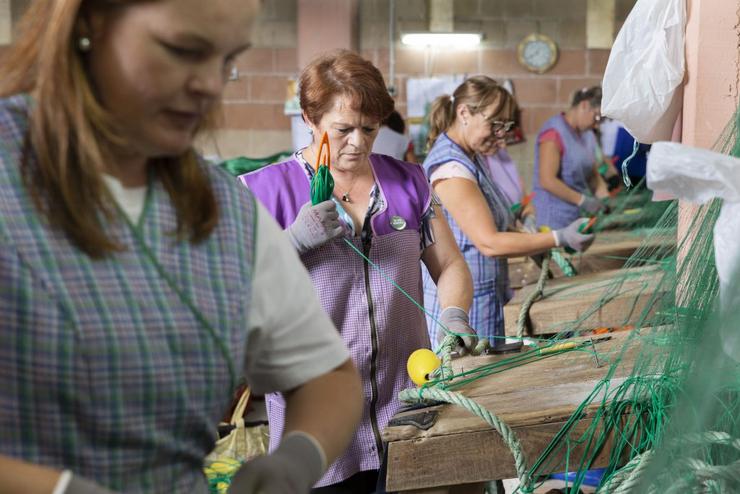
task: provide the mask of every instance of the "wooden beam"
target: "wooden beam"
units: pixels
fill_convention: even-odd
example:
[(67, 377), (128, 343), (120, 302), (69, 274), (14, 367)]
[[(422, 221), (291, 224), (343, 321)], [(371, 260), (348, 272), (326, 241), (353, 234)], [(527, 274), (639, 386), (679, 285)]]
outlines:
[[(633, 325), (642, 321), (657, 309), (657, 303), (665, 294), (666, 286), (660, 283), (665, 274), (659, 267), (648, 266), (589, 274), (575, 277), (551, 280), (546, 283), (543, 298), (533, 304), (529, 311), (530, 327), (533, 335), (556, 333), (572, 327), (583, 330), (601, 327), (609, 327)], [(507, 335), (517, 335), (517, 321), (522, 303), (535, 287), (531, 285), (520, 290), (504, 308), (505, 330)]]
[(0, 0), (0, 45), (7, 45), (11, 43), (12, 37), (12, 19), (11, 4), (10, 0)]
[[(405, 491), (490, 481), (494, 479), (517, 478), (512, 454), (500, 435), (494, 430), (469, 433), (463, 433), (390, 443), (388, 453), (388, 476), (386, 485), (387, 491)], [(517, 428), (513, 430), (521, 444), (529, 466), (535, 461), (567, 422), (557, 422)], [(594, 469), (609, 465), (609, 455), (613, 441), (609, 440), (606, 447), (599, 452), (593, 464)], [(550, 462), (538, 473), (552, 473), (565, 471), (565, 458)], [(573, 429), (576, 436), (584, 433), (592, 424), (592, 419), (584, 419), (577, 422)], [(573, 444), (570, 454), (577, 458), (585, 456), (585, 450), (582, 444)], [(599, 428), (596, 432), (596, 437), (603, 431)]]
[(429, 0), (430, 15), (429, 16), (429, 30), (433, 32), (454, 32), (454, 17), (453, 0)]
[[(522, 445), (527, 463), (531, 465), (575, 411), (590, 397), (590, 404), (583, 408), (581, 417), (575, 426), (575, 432), (582, 432), (589, 425), (604, 397), (602, 388), (593, 396), (597, 385), (610, 373), (609, 389), (613, 391), (630, 375), (637, 355), (644, 350), (659, 356), (661, 348), (645, 348), (647, 339), (633, 337), (633, 331), (610, 333), (611, 339), (594, 345), (591, 350), (599, 355), (598, 362), (589, 352), (577, 351), (562, 353), (476, 380), (465, 385), (460, 392), (497, 416), (512, 429)], [(460, 484), (475, 489), (475, 483), (516, 476), (512, 454), (497, 432), (483, 420), (462, 407), (451, 405), (441, 405), (429, 408), (438, 412), (436, 423), (425, 432), (411, 426), (388, 427), (383, 432), (383, 440), (389, 444), (387, 486), (389, 490), (446, 494), (448, 486)], [(476, 357), (469, 356), (453, 360), (454, 372), (473, 369), (503, 360), (510, 356), (487, 355)], [(554, 460), (545, 470), (564, 470), (564, 465)], [(606, 457), (601, 453), (597, 456), (595, 466), (606, 466)], [(572, 452), (576, 456), (584, 454), (580, 448)], [(420, 412), (408, 411), (396, 416)], [(583, 338), (572, 341), (588, 341)]]
[[(608, 231), (599, 233), (590, 249), (582, 254), (569, 255), (563, 251), (564, 257), (569, 260), (579, 275), (621, 268), (630, 256), (641, 247), (650, 251), (653, 258), (662, 258), (673, 254), (675, 250), (675, 236), (652, 231), (649, 228), (637, 231)], [(510, 283), (512, 288), (517, 289), (537, 282), (540, 272), (540, 267), (530, 258), (519, 257), (508, 259)], [(564, 273), (555, 263), (551, 263), (551, 271), (554, 279), (565, 277)]]
[(614, 41), (615, 19), (615, 0), (588, 0), (586, 22), (586, 44), (588, 49), (611, 49)]

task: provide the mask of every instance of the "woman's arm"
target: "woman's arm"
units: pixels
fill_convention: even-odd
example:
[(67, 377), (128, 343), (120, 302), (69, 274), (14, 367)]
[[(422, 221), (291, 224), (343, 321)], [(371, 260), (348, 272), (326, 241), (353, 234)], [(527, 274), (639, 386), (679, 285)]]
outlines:
[(596, 161), (593, 166), (593, 169), (591, 177), (589, 181), (589, 185), (592, 191), (594, 192), (594, 196), (598, 198), (604, 198), (609, 196), (609, 192), (608, 187), (606, 182), (599, 172), (599, 168), (600, 164)]
[(556, 143), (551, 141), (544, 141), (539, 144), (539, 179), (541, 187), (564, 201), (577, 205), (581, 202), (581, 198), (582, 194), (571, 188), (562, 181), (558, 176), (561, 165), (561, 157), (560, 152)]
[(499, 232), (486, 200), (477, 184), (468, 179), (460, 178), (451, 178), (435, 182), (434, 189), (442, 203), (463, 231), (483, 255), (493, 257), (530, 255), (542, 252), (555, 246), (555, 240), (552, 233), (533, 233)]
[(426, 248), (422, 255), (422, 259), (437, 287), (439, 300), (441, 308), (458, 307), (467, 312), (472, 302), (473, 291), (471, 274), (440, 208), (435, 205), (435, 217), (430, 220), (432, 229), (434, 233), (434, 244)]
[[(7, 456), (0, 455), (0, 493), (48, 494), (59, 492), (65, 494), (114, 494), (113, 492), (99, 485), (92, 481), (79, 476), (75, 476), (70, 473), (48, 467), (30, 463)], [(64, 475), (64, 481), (60, 482)]]
[(33, 464), (6, 456), (0, 454), (0, 492), (5, 493), (18, 493), (22, 492), (26, 494), (51, 494), (63, 471), (39, 465)]
[(341, 366), (306, 383), (284, 394), (286, 402), (286, 414), (284, 436), (293, 431), (299, 431), (309, 434), (321, 444), (328, 466), (343, 452), (354, 433), (362, 415), (363, 403), (360, 379), (354, 365), (351, 360), (347, 360)]

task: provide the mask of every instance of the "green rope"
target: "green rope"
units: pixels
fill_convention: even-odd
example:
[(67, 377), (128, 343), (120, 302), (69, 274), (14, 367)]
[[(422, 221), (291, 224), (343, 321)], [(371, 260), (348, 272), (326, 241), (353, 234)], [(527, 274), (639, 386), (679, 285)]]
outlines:
[(526, 493), (532, 492), (530, 485), (531, 481), (528, 471), (521, 443), (509, 426), (498, 417), (474, 401), (457, 392), (446, 391), (435, 387), (424, 387), (417, 389), (407, 389), (399, 392), (399, 399), (404, 402), (413, 404), (431, 401), (438, 401), (458, 405), (468, 410), (485, 421), (500, 434), (512, 453), (516, 469), (521, 485), (520, 489)]
[(564, 257), (561, 252), (553, 248), (550, 252), (553, 259), (558, 266), (563, 272), (566, 277), (572, 277), (578, 274), (577, 272), (569, 260)]
[(529, 311), (534, 302), (543, 294), (544, 286), (549, 273), (549, 266), (550, 256), (552, 251), (550, 251), (544, 255), (542, 262), (540, 275), (534, 290), (530, 293), (521, 306), (517, 322), (517, 330), (516, 337), (521, 339), (524, 335), (524, 333)]

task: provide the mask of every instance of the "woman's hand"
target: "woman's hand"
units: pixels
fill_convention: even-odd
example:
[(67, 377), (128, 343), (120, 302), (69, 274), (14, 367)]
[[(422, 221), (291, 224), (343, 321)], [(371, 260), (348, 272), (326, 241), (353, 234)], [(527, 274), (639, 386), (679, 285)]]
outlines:
[(595, 239), (595, 234), (584, 234), (579, 231), (581, 227), (589, 219), (585, 218), (579, 218), (566, 227), (558, 230), (554, 231), (557, 241), (557, 245), (568, 247), (578, 252), (582, 252), (588, 249)]
[(442, 311), (439, 321), (444, 327), (438, 326), (436, 334), (437, 343), (440, 344), (445, 337), (449, 334), (456, 336), (459, 343), (456, 350), (461, 355), (472, 352), (478, 342), (478, 337), (476, 332), (469, 324), (469, 317), (467, 312), (458, 307), (447, 307)]
[(302, 207), (292, 225), (287, 228), (286, 232), (291, 242), (300, 254), (316, 248), (341, 235), (344, 230), (339, 218), (335, 203), (331, 199), (315, 205), (307, 203)]

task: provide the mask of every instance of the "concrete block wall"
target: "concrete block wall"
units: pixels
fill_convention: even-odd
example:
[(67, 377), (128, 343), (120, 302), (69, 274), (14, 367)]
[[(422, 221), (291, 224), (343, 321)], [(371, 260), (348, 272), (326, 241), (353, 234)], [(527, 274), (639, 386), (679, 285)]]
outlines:
[[(567, 107), (572, 93), (579, 88), (600, 83), (609, 54), (609, 50), (590, 50), (586, 48), (586, 18), (587, 0), (454, 0), (454, 29), (485, 33), (481, 47), (471, 51), (419, 50), (401, 46), (399, 39), (402, 32), (428, 30), (428, 0), (397, 0), (396, 5), (395, 80), (397, 108), (405, 115), (406, 105), (406, 82), (409, 77), (428, 77), (445, 74), (485, 74), (498, 79), (512, 79), (521, 108), (527, 143), (511, 147), (510, 151), (521, 164), (528, 182), (533, 158), (532, 138), (541, 124), (552, 115)], [(225, 113), (224, 130), (219, 132), (218, 140), (222, 156), (240, 154), (259, 156), (290, 148), (290, 121), (281, 112), (288, 78), (298, 75), (300, 68), (296, 66), (296, 0), (265, 0), (255, 39), (255, 46), (239, 63), (240, 79), (229, 83), (224, 101)], [(389, 66), (389, 0), (360, 0), (359, 47), (361, 54), (378, 66), (388, 80)], [(541, 32), (553, 38), (560, 48), (559, 62), (547, 73), (540, 75), (528, 72), (517, 61), (516, 46), (523, 37), (532, 32)], [(620, 27), (636, 0), (616, 0), (615, 34)]]
[[(527, 143), (510, 148), (526, 173), (532, 162), (532, 136), (546, 118), (566, 107), (573, 90), (600, 82), (608, 56), (608, 50), (586, 50), (586, 0), (454, 0), (454, 29), (484, 32), (484, 40), (480, 47), (471, 51), (430, 51), (411, 49), (400, 44), (400, 32), (428, 30), (429, 17), (428, 0), (396, 0), (395, 81), (397, 107), (405, 115), (406, 105), (406, 82), (409, 77), (427, 77), (445, 74), (486, 74), (498, 79), (512, 79), (523, 114), (523, 126), (528, 139)], [(204, 152), (227, 157), (242, 155), (253, 157), (266, 156), (291, 147), (290, 119), (282, 113), (288, 81), (299, 74), (297, 58), (297, 0), (263, 0), (263, 9), (256, 23), (252, 48), (237, 61), (238, 78), (227, 83), (223, 104), (223, 119), (221, 129), (201, 141)], [(377, 65), (388, 79), (389, 67), (389, 0), (359, 0), (359, 47), (361, 54)], [(525, 35), (537, 31), (549, 35), (559, 44), (560, 59), (552, 70), (542, 75), (529, 73), (516, 60), (516, 46)], [(616, 0), (615, 32), (619, 29), (636, 0)], [(14, 22), (30, 0), (12, 0), (11, 7)]]
[(236, 156), (263, 157), (282, 151), (291, 149), (290, 119), (283, 113), (288, 81), (299, 73), (297, 58), (297, 33), (296, 0), (264, 0), (260, 16), (255, 23), (252, 48), (239, 58), (236, 63), (238, 78), (227, 83), (223, 100), (223, 126), (212, 136), (205, 136), (201, 147), (206, 154), (217, 155), (226, 158)]

